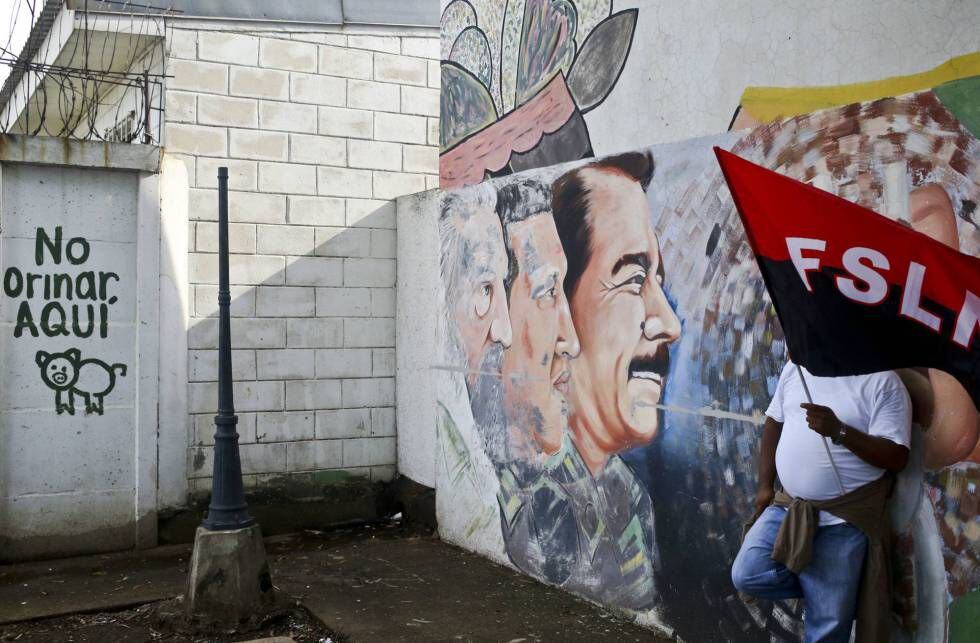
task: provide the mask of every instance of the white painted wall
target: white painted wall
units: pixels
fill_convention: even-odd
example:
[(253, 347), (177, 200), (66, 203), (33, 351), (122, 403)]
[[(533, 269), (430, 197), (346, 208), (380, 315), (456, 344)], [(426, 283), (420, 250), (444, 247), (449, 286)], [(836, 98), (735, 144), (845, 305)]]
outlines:
[(446, 338), (437, 338), (441, 282), (439, 274), (440, 243), (437, 226), (438, 216), (438, 190), (431, 190), (423, 193), (402, 197), (397, 200), (397, 222), (399, 230), (397, 250), (397, 288), (398, 292), (396, 350), (396, 421), (398, 429), (398, 472), (419, 483), (435, 488), (437, 373), (432, 369), (434, 356), (440, 354)]
[(596, 157), (633, 148), (639, 145), (684, 139), (726, 130), (746, 86), (807, 86), (862, 82), (925, 71), (952, 57), (977, 50), (980, 27), (980, 3), (970, 0), (932, 0), (928, 2), (831, 0), (804, 2), (797, 0), (701, 0), (697, 2), (667, 2), (660, 0), (613, 0), (613, 11), (639, 7), (638, 22), (629, 57), (619, 80), (606, 101), (585, 116)]
[[(156, 544), (156, 478), (158, 214), (156, 176), (134, 172), (7, 163), (3, 165), (0, 248), (0, 271), (5, 283), (0, 302), (0, 558), (11, 560), (46, 555), (100, 551)], [(70, 403), (67, 381), (61, 395), (62, 413), (58, 413), (56, 388), (41, 379), (41, 366), (50, 363), (42, 352), (64, 358), (67, 373), (80, 372)], [(53, 241), (61, 227), (61, 260), (46, 248), (39, 264), (37, 255), (39, 226)], [(44, 275), (66, 274), (74, 281), (72, 295), (45, 288)], [(90, 272), (98, 289), (94, 300), (76, 290)], [(83, 394), (105, 393), (98, 408), (88, 408)], [(27, 309), (37, 327), (37, 338), (23, 321)], [(72, 325), (73, 305), (81, 311), (79, 329)], [(64, 332), (57, 325), (62, 309), (69, 315)], [(89, 334), (88, 306), (94, 310), (94, 326)], [(119, 276), (102, 280), (103, 272)], [(33, 280), (27, 273), (43, 275)], [(106, 324), (101, 326), (103, 306)]]
[(187, 199), (189, 179), (187, 167), (183, 162), (165, 155), (160, 168), (160, 240), (159, 326), (160, 330), (159, 399), (159, 439), (158, 452), (159, 482), (158, 503), (161, 508), (183, 506), (186, 502), (188, 489), (186, 456), (188, 444), (187, 418), (188, 400), (188, 368), (187, 333), (190, 303), (189, 299), (187, 254), (188, 250), (188, 208)]

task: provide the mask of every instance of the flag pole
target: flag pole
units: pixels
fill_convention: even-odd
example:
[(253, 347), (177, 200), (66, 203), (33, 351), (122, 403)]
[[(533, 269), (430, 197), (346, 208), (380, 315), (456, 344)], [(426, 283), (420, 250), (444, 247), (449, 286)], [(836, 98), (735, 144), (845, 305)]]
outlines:
[[(822, 441), (834, 473), (841, 495), (845, 494), (844, 486), (840, 475), (828, 444), (826, 436), (821, 435)], [(799, 364), (795, 364), (797, 368), (808, 403), (813, 404), (812, 398), (804, 377), (803, 371)]]

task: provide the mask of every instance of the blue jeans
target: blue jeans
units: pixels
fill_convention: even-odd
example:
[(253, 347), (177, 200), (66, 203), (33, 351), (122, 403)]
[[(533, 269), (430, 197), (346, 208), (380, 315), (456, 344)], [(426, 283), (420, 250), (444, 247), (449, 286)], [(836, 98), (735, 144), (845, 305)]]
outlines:
[(818, 527), (814, 539), (811, 562), (797, 575), (771, 557), (776, 535), (786, 513), (782, 508), (769, 506), (751, 527), (732, 566), (732, 580), (738, 591), (765, 600), (803, 598), (805, 603), (804, 628), (806, 643), (825, 642), (848, 642), (856, 609), (857, 597), (868, 539), (859, 528), (847, 523)]

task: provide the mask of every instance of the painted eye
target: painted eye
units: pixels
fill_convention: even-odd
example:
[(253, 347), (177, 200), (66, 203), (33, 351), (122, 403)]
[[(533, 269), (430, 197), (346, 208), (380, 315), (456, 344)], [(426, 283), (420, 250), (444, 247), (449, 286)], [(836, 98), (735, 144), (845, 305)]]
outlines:
[(546, 290), (538, 293), (534, 300), (540, 309), (552, 309), (556, 304), (558, 291), (557, 286), (553, 286)]
[(492, 299), (493, 289), (490, 284), (486, 283), (481, 285), (475, 306), (475, 312), (478, 317), (484, 317), (489, 311)]
[(629, 292), (632, 292), (638, 294), (645, 282), (647, 275), (641, 272), (633, 275), (615, 286), (615, 288), (628, 288)]

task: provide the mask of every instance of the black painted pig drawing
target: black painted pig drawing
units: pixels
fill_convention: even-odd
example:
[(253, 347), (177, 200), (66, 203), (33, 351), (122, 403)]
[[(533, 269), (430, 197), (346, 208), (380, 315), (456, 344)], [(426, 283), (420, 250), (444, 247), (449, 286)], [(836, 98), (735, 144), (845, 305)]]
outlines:
[(73, 348), (61, 353), (49, 353), (41, 350), (36, 353), (35, 360), (41, 371), (41, 377), (46, 386), (55, 391), (56, 410), (59, 415), (65, 412), (74, 416), (75, 410), (75, 395), (80, 396), (84, 401), (86, 414), (91, 413), (103, 415), (104, 397), (112, 391), (115, 385), (117, 376), (126, 376), (126, 364), (109, 364), (97, 359), (82, 359), (79, 349)]

